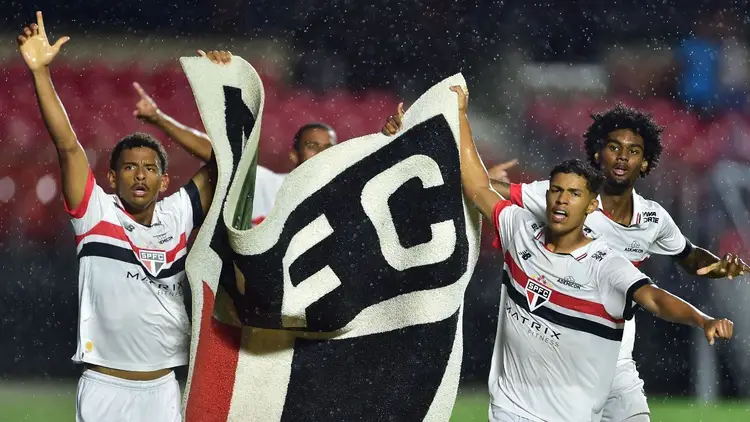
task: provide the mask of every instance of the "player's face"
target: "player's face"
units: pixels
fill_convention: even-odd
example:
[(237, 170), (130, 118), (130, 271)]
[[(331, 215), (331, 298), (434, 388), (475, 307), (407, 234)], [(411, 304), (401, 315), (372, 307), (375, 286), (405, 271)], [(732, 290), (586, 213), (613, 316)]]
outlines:
[(606, 178), (606, 182), (608, 186), (613, 187), (626, 188), (634, 185), (642, 172), (646, 171), (648, 164), (645, 159), (644, 152), (644, 141), (642, 137), (630, 129), (618, 129), (608, 134), (604, 147), (597, 155), (601, 169)]
[(335, 131), (318, 128), (313, 128), (304, 131), (300, 139), (299, 146), (299, 150), (294, 150), (290, 152), (290, 158), (295, 165), (297, 166), (324, 150), (336, 144), (337, 138)]
[(124, 149), (121, 154), (115, 171), (110, 170), (109, 175), (110, 184), (120, 199), (134, 211), (143, 210), (155, 202), (160, 192), (166, 191), (169, 177), (162, 173), (157, 152), (151, 148), (143, 147), (137, 147), (130, 149)]
[(587, 186), (587, 182), (585, 178), (574, 173), (557, 173), (550, 181), (550, 186), (546, 194), (546, 200), (547, 204), (546, 213), (548, 228), (551, 232), (560, 235), (576, 230), (581, 230), (587, 215), (594, 211), (598, 205), (596, 194), (590, 191)]

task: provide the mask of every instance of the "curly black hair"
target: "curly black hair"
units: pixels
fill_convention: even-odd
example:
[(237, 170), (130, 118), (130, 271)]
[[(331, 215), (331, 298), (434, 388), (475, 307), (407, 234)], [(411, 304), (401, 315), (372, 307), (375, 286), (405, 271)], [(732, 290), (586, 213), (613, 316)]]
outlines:
[(603, 174), (597, 168), (582, 160), (578, 159), (569, 159), (555, 166), (550, 173), (550, 180), (557, 174), (576, 174), (586, 179), (588, 188), (590, 192), (598, 194), (604, 182), (605, 178)]
[(641, 172), (641, 177), (644, 177), (657, 167), (663, 149), (661, 135), (664, 129), (654, 121), (651, 113), (646, 113), (640, 110), (628, 107), (622, 104), (617, 104), (614, 108), (598, 113), (591, 114), (593, 122), (583, 135), (587, 157), (590, 163), (598, 169), (600, 165), (595, 158), (595, 154), (601, 151), (605, 146), (608, 134), (619, 129), (630, 129), (642, 137), (644, 141), (644, 155), (648, 165), (647, 171)]
[(168, 161), (167, 154), (162, 144), (152, 136), (146, 133), (140, 132), (136, 132), (122, 138), (114, 147), (110, 159), (110, 170), (116, 170), (117, 168), (118, 162), (123, 150), (127, 150), (140, 147), (150, 148), (156, 152), (159, 160), (160, 169), (163, 174), (167, 174)]

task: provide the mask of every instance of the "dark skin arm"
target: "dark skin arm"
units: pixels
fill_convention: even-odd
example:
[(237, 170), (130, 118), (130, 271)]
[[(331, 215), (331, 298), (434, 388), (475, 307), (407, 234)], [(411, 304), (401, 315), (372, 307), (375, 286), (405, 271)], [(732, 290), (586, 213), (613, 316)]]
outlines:
[(690, 254), (686, 257), (676, 262), (688, 272), (714, 279), (727, 277), (731, 279), (738, 276), (743, 276), (746, 271), (750, 271), (750, 267), (738, 256), (733, 254), (727, 254), (721, 259), (707, 250), (699, 247), (694, 247)]
[(63, 37), (51, 46), (46, 34), (42, 13), (37, 11), (36, 17), (38, 22), (26, 26), (23, 33), (17, 39), (21, 54), (32, 76), (41, 114), (58, 154), (62, 183), (62, 192), (68, 206), (72, 209), (77, 208), (83, 199), (89, 172), (89, 165), (85, 151), (79, 142), (74, 132), (62, 103), (56, 92), (52, 82), (49, 66), (70, 37)]
[(633, 300), (657, 317), (672, 322), (697, 327), (703, 329), (706, 337), (712, 346), (716, 338), (730, 339), (733, 334), (733, 323), (727, 319), (714, 319), (703, 313), (690, 304), (676, 296), (651, 284), (649, 284), (637, 289), (633, 295)]

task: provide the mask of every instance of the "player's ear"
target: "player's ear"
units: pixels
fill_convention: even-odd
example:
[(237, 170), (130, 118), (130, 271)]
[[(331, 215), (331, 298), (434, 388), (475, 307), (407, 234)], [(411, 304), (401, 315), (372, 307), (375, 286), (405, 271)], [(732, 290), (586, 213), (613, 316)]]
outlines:
[(168, 188), (170, 180), (169, 175), (164, 173), (161, 177), (159, 191), (160, 193), (164, 193)]
[(598, 152), (594, 154), (594, 159), (598, 164), (599, 160), (599, 154)]
[(289, 153), (289, 158), (295, 167), (299, 165), (300, 163), (300, 159), (299, 154), (296, 150), (292, 149)]
[(114, 170), (110, 169), (107, 174), (107, 178), (109, 182), (110, 186), (111, 189), (116, 190), (116, 174)]
[(648, 161), (644, 160), (641, 165), (640, 173), (643, 174), (648, 170), (648, 165), (649, 165)]
[(592, 193), (593, 199), (592, 199), (587, 207), (586, 212), (587, 215), (593, 213), (599, 206), (599, 202), (595, 193)]

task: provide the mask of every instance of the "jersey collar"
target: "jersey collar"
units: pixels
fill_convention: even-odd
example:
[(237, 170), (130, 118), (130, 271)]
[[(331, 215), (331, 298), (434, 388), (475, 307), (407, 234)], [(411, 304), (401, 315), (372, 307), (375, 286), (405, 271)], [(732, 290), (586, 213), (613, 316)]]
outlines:
[[(593, 238), (592, 241), (581, 247), (569, 253), (563, 254), (552, 252), (546, 249), (545, 236), (545, 232), (546, 226), (544, 226), (535, 231), (535, 238), (547, 252), (558, 255), (569, 255), (575, 259), (580, 262), (581, 261), (588, 256), (588, 252), (591, 247), (597, 242), (597, 238)], [(592, 237), (586, 236), (590, 238)]]
[[(633, 215), (632, 213), (631, 221), (629, 225), (632, 226), (639, 225), (641, 222), (642, 205), (640, 197), (636, 192), (634, 188), (632, 191)], [(598, 208), (606, 217), (611, 219), (610, 214), (606, 212), (603, 208), (602, 203), (603, 205), (602, 199), (600, 194), (597, 198), (598, 202)]]

